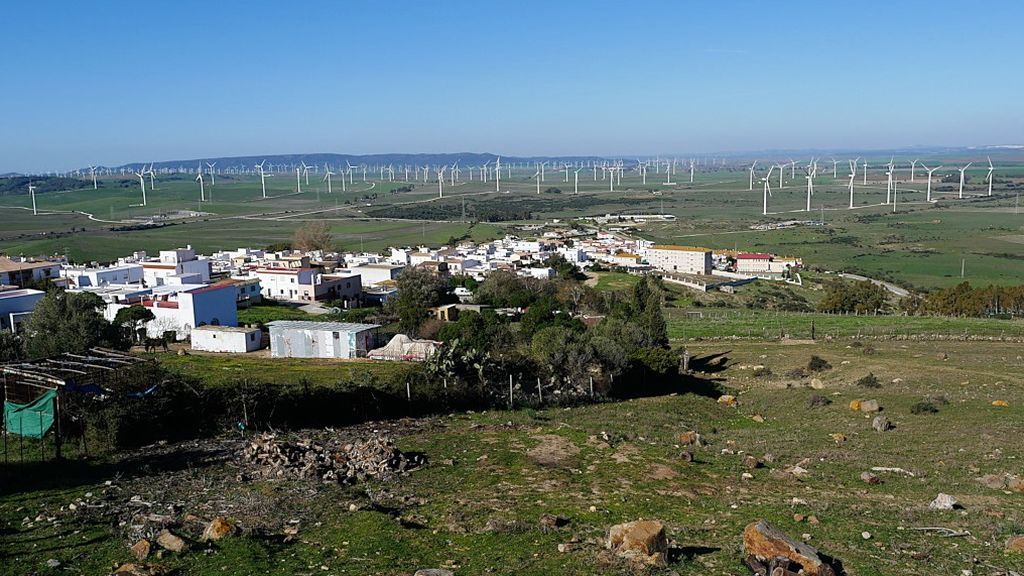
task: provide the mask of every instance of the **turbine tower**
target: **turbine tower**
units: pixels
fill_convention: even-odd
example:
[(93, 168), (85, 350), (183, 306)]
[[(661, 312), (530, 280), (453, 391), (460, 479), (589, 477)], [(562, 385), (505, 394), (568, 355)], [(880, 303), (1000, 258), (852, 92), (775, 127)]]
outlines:
[(212, 163), (206, 163), (211, 180), (211, 187), (215, 186), (215, 173), (214, 169), (216, 162)]
[(538, 167), (534, 175), (533, 176), (536, 180), (536, 191), (538, 195), (540, 194), (540, 190), (541, 174), (540, 167)]
[(768, 197), (772, 195), (770, 187), (770, 179), (772, 172), (775, 168), (775, 166), (770, 166), (769, 172), (767, 174), (762, 180), (763, 184), (763, 215), (767, 215)]
[(266, 199), (267, 197), (266, 193), (265, 178), (268, 177), (264, 169), (265, 159), (258, 164), (255, 165), (255, 167), (259, 173), (261, 179), (262, 195), (263, 199)]
[(916, 159), (912, 161), (911, 162), (911, 174), (910, 181), (911, 183), (915, 182), (915, 178), (916, 166), (920, 160)]
[(94, 166), (89, 166), (89, 170), (90, 170), (94, 188), (94, 190), (98, 189), (96, 174), (96, 167)]
[(325, 167), (325, 175), (322, 181), (326, 181), (328, 189), (328, 194), (332, 194), (332, 186), (331, 177), (335, 174), (330, 171), (329, 167)]
[(964, 190), (965, 180), (965, 172), (973, 162), (970, 162), (962, 168), (959, 169), (960, 174), (959, 183), (959, 198), (962, 199)]
[(753, 190), (753, 185), (755, 166), (756, 168), (757, 161), (755, 160), (751, 165), (749, 169), (749, 185), (748, 190), (751, 191)]
[(935, 171), (942, 167), (942, 165), (930, 169), (922, 163), (922, 167), (926, 170), (928, 174), (927, 189), (927, 194), (926, 199), (928, 202), (932, 202), (931, 194), (932, 182), (932, 176)]
[(206, 200), (205, 195), (205, 187), (202, 170), (200, 171), (195, 180), (200, 183), (201, 196), (200, 201), (203, 202)]
[(36, 187), (30, 183), (28, 186), (29, 193), (31, 197), (32, 205), (33, 215), (37, 215), (37, 211), (36, 198), (35, 193)]
[(578, 195), (578, 191), (579, 173), (582, 168), (577, 168), (574, 172), (574, 194)]
[(142, 206), (146, 206), (147, 202), (146, 198), (145, 177), (146, 174), (143, 167), (140, 171), (133, 173), (139, 178), (142, 195)]
[(987, 175), (988, 187), (988, 196), (992, 196), (993, 177), (994, 167), (989, 156), (987, 158), (989, 166)]

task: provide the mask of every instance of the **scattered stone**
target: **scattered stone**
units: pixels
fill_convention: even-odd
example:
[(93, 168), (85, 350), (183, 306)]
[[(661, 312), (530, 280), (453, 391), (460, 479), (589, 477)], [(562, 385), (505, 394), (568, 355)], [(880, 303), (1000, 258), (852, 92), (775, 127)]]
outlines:
[(130, 549), (133, 555), (137, 560), (142, 561), (146, 559), (149, 556), (152, 546), (148, 539), (141, 539), (133, 545)]
[(755, 469), (759, 468), (763, 465), (760, 460), (754, 456), (750, 455), (744, 456), (743, 463), (744, 467), (751, 469)]
[(687, 450), (681, 451), (680, 458), (685, 462), (694, 462), (694, 457), (693, 453)]
[(864, 540), (868, 540), (872, 538), (872, 537), (871, 533), (867, 531), (862, 531), (861, 535)]
[(814, 394), (809, 397), (808, 402), (808, 406), (812, 408), (822, 407), (830, 405), (832, 403), (831, 399), (818, 394)]
[(881, 483), (881, 480), (877, 475), (866, 471), (861, 473), (860, 478), (863, 481), (868, 484), (876, 485)]
[(873, 399), (871, 400), (865, 400), (861, 402), (859, 408), (861, 412), (877, 412), (881, 410), (881, 407), (878, 401)]
[(852, 411), (858, 411), (858, 413), (861, 409), (861, 400), (855, 399), (850, 402), (849, 407)]
[(153, 564), (131, 563), (126, 563), (117, 568), (111, 576), (161, 576), (167, 573), (165, 568), (161, 566)]
[(947, 361), (949, 357), (947, 353), (943, 352), (936, 354), (937, 359), (945, 361), (946, 359)]
[(660, 522), (648, 520), (640, 520), (612, 526), (609, 531), (607, 545), (608, 549), (613, 551), (619, 556), (641, 564), (653, 566), (663, 566), (667, 564), (666, 557), (668, 546), (664, 525)]
[(893, 425), (892, 424), (887, 417), (880, 415), (874, 418), (872, 422), (872, 428), (877, 432), (884, 432), (893, 429)]
[(204, 541), (215, 541), (231, 535), (235, 534), (237, 530), (236, 526), (230, 521), (222, 517), (215, 517), (206, 527), (203, 532), (201, 539)]
[(737, 404), (737, 400), (736, 396), (732, 395), (721, 395), (717, 401), (719, 404), (723, 404), (729, 406), (734, 406)]
[(540, 517), (539, 522), (543, 531), (559, 528), (568, 524), (569, 520), (565, 517), (548, 513), (543, 513)]
[(746, 525), (743, 534), (743, 549), (746, 556), (746, 563), (755, 573), (764, 575), (785, 574), (787, 572), (778, 572), (778, 568), (788, 572), (819, 576), (835, 576), (835, 570), (823, 561), (815, 548), (805, 543), (796, 541), (764, 520), (760, 520)]
[(741, 479), (744, 480), (750, 480), (754, 479), (754, 476), (748, 472), (745, 472), (741, 474)]
[(61, 562), (59, 560), (50, 558), (52, 559), (48, 559), (45, 563), (49, 568), (57, 568), (61, 566)]
[(996, 400), (991, 403), (993, 407), (1009, 407), (1009, 403), (1007, 401), (1003, 400)]
[(185, 551), (188, 547), (186, 542), (180, 537), (174, 534), (165, 528), (156, 537), (156, 543), (161, 547), (171, 552), (179, 553)]
[(426, 464), (422, 456), (410, 456), (398, 450), (388, 437), (375, 437), (342, 445), (334, 442), (318, 442), (307, 440), (291, 442), (280, 440), (273, 434), (257, 435), (242, 451), (241, 460), (252, 467), (254, 476), (265, 479), (289, 478), (312, 479), (350, 483), (372, 478), (388, 479)]
[(799, 513), (795, 513), (793, 516), (793, 520), (798, 523), (802, 522), (806, 519), (804, 515)]
[(1019, 552), (1024, 552), (1024, 535), (1013, 535), (1006, 541), (1005, 548), (1006, 551)]
[(685, 446), (690, 445), (702, 446), (702, 437), (698, 432), (694, 431), (687, 431), (680, 434), (678, 438), (680, 444)]
[(451, 570), (436, 568), (428, 568), (424, 569), (420, 569), (415, 572), (413, 576), (454, 576), (454, 574)]
[(812, 515), (808, 517), (808, 523), (812, 525), (816, 525), (820, 524), (820, 522), (816, 515)]
[(835, 441), (836, 445), (841, 444), (847, 440), (845, 434), (841, 433), (833, 433), (829, 436)]
[(758, 423), (763, 423), (765, 422), (765, 418), (760, 414), (755, 414), (752, 416), (752, 420)]
[(944, 493), (939, 493), (935, 499), (929, 504), (929, 509), (940, 510), (951, 510), (963, 507), (960, 504), (954, 497)]
[(822, 380), (818, 378), (812, 378), (810, 382), (810, 387), (816, 390), (820, 390), (825, 388), (824, 384)]

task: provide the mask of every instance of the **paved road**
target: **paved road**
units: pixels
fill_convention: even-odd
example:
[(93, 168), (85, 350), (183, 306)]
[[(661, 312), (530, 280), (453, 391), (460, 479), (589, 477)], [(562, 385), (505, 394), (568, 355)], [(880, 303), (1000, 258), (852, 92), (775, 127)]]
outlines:
[(840, 277), (858, 281), (869, 281), (876, 285), (881, 286), (897, 296), (904, 297), (909, 296), (910, 292), (903, 288), (888, 282), (873, 279), (859, 275), (844, 273), (839, 273)]

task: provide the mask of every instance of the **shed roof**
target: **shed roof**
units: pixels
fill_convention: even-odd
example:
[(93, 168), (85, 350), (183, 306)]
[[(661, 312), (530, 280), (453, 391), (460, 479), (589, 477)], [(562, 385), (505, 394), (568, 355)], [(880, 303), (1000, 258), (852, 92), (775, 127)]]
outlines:
[(360, 332), (373, 329), (380, 328), (381, 325), (371, 324), (339, 322), (299, 321), (297, 320), (277, 320), (265, 324), (273, 330), (275, 329), (286, 330), (303, 330), (349, 332)]

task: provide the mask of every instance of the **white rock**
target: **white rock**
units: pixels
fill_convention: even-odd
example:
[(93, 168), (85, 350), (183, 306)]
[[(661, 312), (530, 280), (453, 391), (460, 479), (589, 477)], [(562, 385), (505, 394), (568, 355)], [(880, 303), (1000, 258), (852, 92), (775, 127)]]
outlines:
[(935, 499), (929, 504), (929, 509), (940, 510), (952, 510), (960, 506), (959, 502), (952, 496), (940, 492)]
[(864, 540), (868, 540), (872, 537), (871, 533), (867, 531), (862, 531), (861, 535)]

